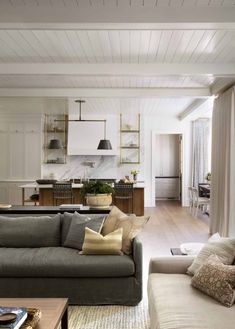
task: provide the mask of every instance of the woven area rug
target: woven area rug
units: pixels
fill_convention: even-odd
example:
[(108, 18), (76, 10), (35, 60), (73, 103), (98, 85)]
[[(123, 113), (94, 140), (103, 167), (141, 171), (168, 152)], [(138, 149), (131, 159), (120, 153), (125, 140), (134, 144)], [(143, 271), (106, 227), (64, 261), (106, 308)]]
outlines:
[(134, 307), (124, 306), (69, 306), (69, 329), (149, 329), (149, 323), (147, 301), (143, 300), (139, 305)]

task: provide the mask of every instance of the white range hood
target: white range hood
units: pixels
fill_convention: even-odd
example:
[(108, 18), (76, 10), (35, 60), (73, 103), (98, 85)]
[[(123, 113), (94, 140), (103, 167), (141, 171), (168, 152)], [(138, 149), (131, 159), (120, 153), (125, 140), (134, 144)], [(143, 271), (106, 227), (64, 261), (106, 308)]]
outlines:
[[(98, 150), (97, 148), (100, 140), (104, 138), (104, 122), (80, 121), (68, 121), (68, 133), (67, 154), (70, 155), (117, 155), (117, 138), (118, 132), (117, 121), (117, 116), (113, 115), (109, 116), (93, 116), (83, 115), (84, 119), (89, 120), (93, 120), (106, 119), (106, 131), (107, 137), (110, 141), (112, 146), (112, 150)], [(72, 100), (69, 104), (69, 120), (74, 120), (78, 118), (77, 104)]]

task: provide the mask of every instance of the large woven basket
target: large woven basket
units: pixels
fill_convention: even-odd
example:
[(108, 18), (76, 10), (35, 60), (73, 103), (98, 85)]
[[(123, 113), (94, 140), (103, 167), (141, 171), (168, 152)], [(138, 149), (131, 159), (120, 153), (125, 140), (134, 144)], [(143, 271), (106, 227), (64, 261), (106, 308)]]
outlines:
[(112, 201), (112, 194), (86, 194), (86, 201), (87, 205), (93, 208), (106, 208), (111, 205)]

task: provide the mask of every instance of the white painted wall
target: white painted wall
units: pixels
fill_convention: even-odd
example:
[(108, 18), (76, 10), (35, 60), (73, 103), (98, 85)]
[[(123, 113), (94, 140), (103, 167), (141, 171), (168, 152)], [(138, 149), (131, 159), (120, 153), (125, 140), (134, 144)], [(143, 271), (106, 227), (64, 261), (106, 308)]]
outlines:
[[(83, 177), (85, 169), (87, 170), (87, 175), (92, 178), (115, 178), (119, 179), (127, 175), (131, 176), (130, 171), (133, 169), (141, 170), (137, 180), (145, 181), (145, 206), (154, 206), (154, 181), (152, 179), (155, 175), (152, 165), (152, 136), (160, 133), (179, 134), (183, 134), (183, 152), (184, 154), (183, 183), (184, 188), (183, 193), (183, 205), (187, 205), (187, 187), (190, 183), (191, 161), (191, 155), (190, 151), (191, 143), (191, 122), (180, 122), (176, 116), (172, 118), (172, 113), (168, 110), (165, 115), (147, 116), (141, 116), (141, 165), (136, 165), (130, 164), (120, 165), (119, 160), (119, 156), (101, 156), (96, 155), (90, 156), (69, 156), (66, 164), (62, 165), (46, 164), (42, 164), (41, 169), (41, 177), (46, 177), (53, 172), (58, 179), (65, 178), (74, 178)], [(23, 118), (22, 114), (24, 113), (24, 121), (26, 122), (33, 114), (37, 113), (36, 117), (38, 121), (38, 114), (49, 113), (64, 113), (67, 103), (63, 100), (24, 99), (20, 99), (16, 98), (11, 100), (1, 100), (0, 107), (0, 113), (7, 113), (12, 116), (19, 115)], [(119, 113), (112, 117), (116, 123), (109, 127), (113, 133), (119, 135)], [(135, 124), (136, 113), (130, 112), (127, 122)], [(84, 167), (84, 162), (93, 160), (95, 164), (94, 168)], [(119, 138), (117, 138), (117, 149), (119, 154)], [(31, 145), (31, 153), (34, 157), (34, 150)], [(107, 138), (110, 132), (107, 129)], [(28, 179), (27, 175), (21, 178)], [(107, 115), (102, 115), (103, 119)], [(128, 114), (128, 107), (126, 111)]]
[(180, 121), (177, 117), (173, 117), (168, 114), (167, 115), (157, 116), (147, 116), (145, 119), (144, 136), (145, 158), (145, 181), (146, 185), (145, 194), (145, 200), (146, 206), (155, 206), (155, 183), (154, 179), (155, 175), (155, 164), (152, 158), (152, 148), (155, 143), (156, 138), (156, 134), (182, 134), (183, 160), (183, 172), (182, 183), (183, 187), (182, 194), (182, 206), (188, 206), (188, 200), (187, 189), (190, 184), (191, 176), (191, 145), (192, 135), (191, 122), (185, 122)]

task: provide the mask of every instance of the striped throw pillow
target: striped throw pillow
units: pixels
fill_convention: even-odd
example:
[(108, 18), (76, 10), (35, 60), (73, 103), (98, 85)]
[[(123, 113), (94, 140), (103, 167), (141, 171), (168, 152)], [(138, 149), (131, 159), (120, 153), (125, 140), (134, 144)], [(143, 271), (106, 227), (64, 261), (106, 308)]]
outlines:
[(121, 255), (123, 254), (121, 250), (122, 246), (122, 236), (123, 230), (124, 229), (120, 228), (104, 236), (86, 227), (85, 230), (85, 236), (83, 245), (80, 254), (86, 255), (89, 254), (108, 254)]

